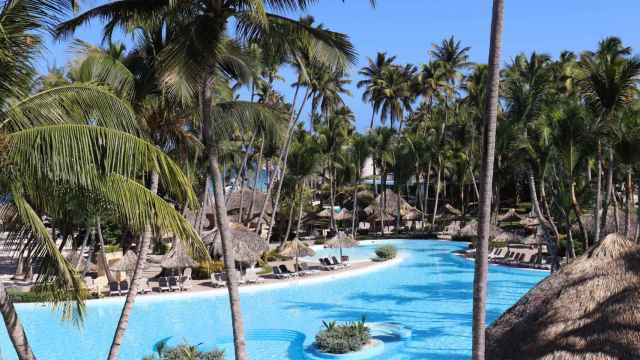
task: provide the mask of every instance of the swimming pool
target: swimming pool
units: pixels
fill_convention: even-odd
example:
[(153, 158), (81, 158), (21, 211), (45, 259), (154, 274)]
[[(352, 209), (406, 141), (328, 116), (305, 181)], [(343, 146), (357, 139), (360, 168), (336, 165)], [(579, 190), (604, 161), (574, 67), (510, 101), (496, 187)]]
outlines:
[[(470, 358), (473, 262), (451, 254), (452, 250), (464, 248), (467, 244), (442, 241), (393, 241), (405, 258), (401, 262), (368, 273), (324, 282), (301, 283), (282, 288), (254, 290), (248, 288), (241, 294), (249, 356), (253, 360), (281, 359), (303, 360), (323, 320), (358, 321), (364, 314), (369, 322), (395, 322), (410, 327), (412, 336), (409, 340), (385, 345), (385, 353), (377, 359), (393, 360), (410, 359), (434, 359), (453, 360)], [(139, 297), (132, 313), (119, 358), (137, 360), (152, 352), (153, 343), (171, 336), (173, 342), (202, 343), (202, 348), (222, 347), (226, 349), (227, 359), (233, 358), (230, 318), (227, 296), (199, 293), (189, 296)], [(48, 360), (89, 360), (106, 358), (123, 299), (89, 301), (84, 326), (79, 328), (62, 321), (46, 307), (33, 304), (18, 305), (18, 310), (37, 358)], [(542, 272), (490, 266), (487, 318), (492, 321), (547, 274)], [(369, 256), (382, 241), (343, 251), (354, 259), (361, 259)], [(16, 358), (3, 326), (0, 345), (5, 360)]]

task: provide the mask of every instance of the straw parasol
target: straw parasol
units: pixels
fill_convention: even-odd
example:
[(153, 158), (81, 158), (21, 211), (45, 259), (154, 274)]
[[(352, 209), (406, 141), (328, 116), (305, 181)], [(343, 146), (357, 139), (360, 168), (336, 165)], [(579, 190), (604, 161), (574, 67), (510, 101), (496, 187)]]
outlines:
[(301, 257), (311, 256), (315, 255), (315, 251), (297, 238), (285, 242), (278, 250), (279, 254), (283, 256), (288, 257), (295, 258), (296, 264), (298, 264), (298, 258)]
[(347, 209), (343, 208), (335, 216), (335, 220), (338, 221), (343, 221), (350, 220), (352, 219), (352, 215)]
[(505, 231), (496, 235), (494, 239), (492, 240), (499, 242), (504, 242), (508, 244), (514, 243), (523, 244), (524, 242), (523, 243), (524, 238), (520, 235), (512, 232), (506, 231)]
[(349, 247), (353, 247), (358, 246), (359, 242), (352, 237), (353, 236), (346, 235), (343, 231), (339, 231), (336, 235), (327, 241), (324, 245), (325, 248), (334, 248)]
[[(230, 223), (231, 232), (233, 244), (233, 251), (235, 255), (235, 260), (239, 262), (250, 263), (255, 263), (265, 251), (269, 250), (268, 243), (258, 235), (240, 224), (234, 223)], [(203, 242), (213, 248), (213, 254), (217, 256), (222, 256), (222, 243), (219, 233), (217, 229), (208, 233), (203, 236)]]
[[(253, 188), (245, 187), (244, 189), (233, 192), (229, 195), (227, 206), (227, 212), (232, 213), (239, 212), (241, 206), (242, 204), (243, 212), (248, 213), (251, 203), (253, 192)], [(255, 195), (254, 205), (251, 216), (252, 217), (260, 214), (262, 209), (266, 201), (266, 213), (271, 214), (273, 210), (272, 202), (271, 201), (264, 192), (256, 190)]]
[(173, 243), (172, 247), (168, 253), (164, 255), (161, 261), (160, 266), (164, 269), (176, 270), (176, 269), (180, 270), (185, 268), (189, 268), (197, 266), (198, 264), (188, 253), (184, 246), (182, 241), (176, 239)]
[(640, 302), (640, 247), (618, 234), (611, 234), (585, 254), (548, 277), (531, 290), (515, 305), (497, 319), (487, 330), (487, 342), (486, 355), (488, 359), (601, 360), (637, 359), (640, 352), (640, 312), (638, 306)]
[(133, 250), (129, 249), (122, 258), (118, 260), (112, 265), (110, 266), (110, 270), (113, 271), (126, 272), (127, 276), (131, 279), (133, 278), (133, 273), (135, 269), (138, 256)]

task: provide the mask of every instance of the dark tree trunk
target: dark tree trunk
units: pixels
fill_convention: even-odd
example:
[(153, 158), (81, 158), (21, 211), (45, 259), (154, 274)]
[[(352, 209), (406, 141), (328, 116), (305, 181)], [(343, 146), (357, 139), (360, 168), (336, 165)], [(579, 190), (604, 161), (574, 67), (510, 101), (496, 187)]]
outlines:
[(500, 63), (502, 40), (504, 5), (504, 0), (494, 0), (493, 4), (488, 73), (485, 104), (484, 125), (484, 137), (482, 155), (478, 233), (479, 237), (476, 249), (476, 254), (474, 276), (473, 299), (472, 344), (472, 360), (485, 360), (485, 322), (486, 316), (485, 312), (487, 292), (488, 258), (488, 246), (489, 242), (493, 172), (495, 152), (495, 140), (499, 90)]
[(0, 281), (0, 310), (9, 336), (19, 360), (35, 360), (35, 358), (22, 325), (18, 317), (14, 304), (6, 293), (4, 285)]
[[(608, 151), (608, 161), (607, 180), (605, 192), (605, 197), (602, 209), (602, 214), (600, 227), (600, 231), (602, 232), (606, 231), (607, 220), (608, 216), (608, 209), (611, 203), (611, 197), (613, 194), (613, 182), (614, 162), (613, 151), (609, 146)], [(601, 235), (607, 235), (606, 233)]]
[[(116, 360), (121, 344), (122, 339), (128, 326), (129, 317), (135, 301), (144, 269), (146, 258), (153, 233), (151, 224), (147, 224), (145, 231), (138, 247), (138, 255), (129, 291), (128, 292), (125, 301), (116, 329), (113, 339), (108, 357), (109, 360)], [(152, 171), (151, 178), (151, 184), (150, 189), (154, 194), (157, 193), (159, 180), (158, 173)]]
[(600, 140), (598, 140), (597, 149), (597, 171), (596, 178), (597, 176), (596, 195), (596, 200), (594, 212), (593, 217), (593, 227), (594, 225), (593, 234), (594, 232), (593, 244), (597, 244), (600, 240), (600, 233), (601, 229), (600, 218), (601, 220), (600, 213), (602, 209), (602, 145)]

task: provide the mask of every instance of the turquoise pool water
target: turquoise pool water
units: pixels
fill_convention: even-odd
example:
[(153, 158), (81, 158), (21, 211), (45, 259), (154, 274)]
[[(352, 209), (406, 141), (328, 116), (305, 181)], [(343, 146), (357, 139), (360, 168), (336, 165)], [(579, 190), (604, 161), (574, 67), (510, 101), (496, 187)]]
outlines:
[[(282, 359), (301, 360), (307, 358), (307, 350), (323, 320), (351, 321), (360, 319), (364, 314), (369, 322), (395, 322), (410, 327), (412, 335), (408, 340), (386, 343), (384, 354), (376, 358), (389, 360), (414, 359), (453, 360), (470, 358), (473, 263), (451, 254), (452, 249), (465, 248), (465, 244), (442, 241), (393, 241), (406, 258), (398, 263), (369, 273), (322, 282), (296, 284), (283, 288), (245, 291), (241, 294), (249, 355), (252, 360)], [(187, 341), (207, 348), (218, 346), (226, 349), (228, 359), (233, 357), (230, 320), (227, 297), (221, 294), (195, 294), (191, 296), (139, 297), (135, 305), (122, 346), (120, 359), (140, 360), (143, 355), (151, 353), (153, 344), (170, 336), (173, 343)], [(123, 299), (89, 301), (84, 327), (80, 328), (59, 320), (59, 316), (46, 307), (32, 304), (18, 305), (18, 311), (37, 357), (46, 360), (89, 360), (106, 358)], [(491, 266), (489, 280), (488, 320), (492, 321), (547, 274), (540, 272)], [(375, 248), (374, 244), (343, 251), (354, 259), (368, 258)], [(3, 359), (16, 359), (3, 326), (0, 338)]]

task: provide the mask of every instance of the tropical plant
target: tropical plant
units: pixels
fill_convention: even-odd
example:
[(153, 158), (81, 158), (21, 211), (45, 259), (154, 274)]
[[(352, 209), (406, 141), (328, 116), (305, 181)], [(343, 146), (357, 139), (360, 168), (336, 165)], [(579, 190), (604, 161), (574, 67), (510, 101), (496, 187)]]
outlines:
[(371, 340), (370, 330), (366, 325), (364, 316), (361, 321), (356, 321), (344, 324), (337, 324), (336, 321), (323, 321), (323, 329), (315, 336), (315, 346), (322, 352), (333, 354), (343, 354), (358, 351)]

